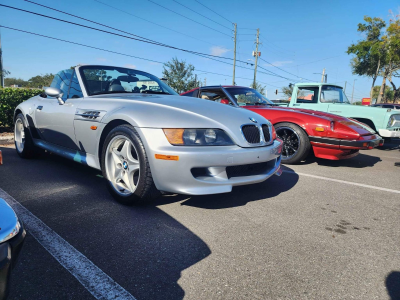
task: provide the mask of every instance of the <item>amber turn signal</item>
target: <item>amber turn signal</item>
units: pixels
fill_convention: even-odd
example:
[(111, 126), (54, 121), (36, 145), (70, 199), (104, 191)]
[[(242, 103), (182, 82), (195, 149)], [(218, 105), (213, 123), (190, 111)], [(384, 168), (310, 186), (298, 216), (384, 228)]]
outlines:
[(179, 156), (168, 155), (156, 154), (155, 153), (155, 158), (158, 159), (167, 160), (171, 160), (178, 161), (179, 160)]
[(3, 163), (2, 151), (0, 149), (0, 165), (4, 164)]
[(316, 131), (323, 132), (324, 130), (324, 128), (322, 127), (316, 127), (315, 129)]
[(173, 145), (182, 145), (184, 144), (183, 137), (184, 129), (163, 129), (164, 133), (166, 136), (169, 142)]
[(90, 129), (92, 130), (96, 130), (97, 128), (97, 126), (91, 126)]

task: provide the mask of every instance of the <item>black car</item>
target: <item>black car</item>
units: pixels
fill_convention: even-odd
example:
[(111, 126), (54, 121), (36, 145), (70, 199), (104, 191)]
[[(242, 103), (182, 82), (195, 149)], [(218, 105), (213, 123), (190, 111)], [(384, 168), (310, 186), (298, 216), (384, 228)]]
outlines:
[(12, 208), (2, 199), (0, 199), (0, 300), (5, 300), (9, 292), (9, 285), (11, 277), (11, 272), (14, 267), (24, 241), (26, 233), (21, 223)]
[(400, 110), (400, 104), (388, 103), (381, 103), (377, 104), (374, 104), (370, 106), (373, 107), (378, 107), (390, 109), (396, 109)]

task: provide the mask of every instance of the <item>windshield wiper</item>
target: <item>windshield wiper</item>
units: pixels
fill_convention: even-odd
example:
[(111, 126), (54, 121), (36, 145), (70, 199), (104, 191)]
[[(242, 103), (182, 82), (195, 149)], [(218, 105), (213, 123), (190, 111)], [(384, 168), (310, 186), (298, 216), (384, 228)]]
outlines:
[(123, 91), (103, 91), (105, 92), (100, 92), (92, 93), (91, 96), (95, 95), (106, 94), (121, 93), (129, 93), (131, 92)]
[(142, 92), (142, 93), (151, 94), (162, 94), (171, 95), (170, 93), (162, 92), (147, 90), (143, 91)]

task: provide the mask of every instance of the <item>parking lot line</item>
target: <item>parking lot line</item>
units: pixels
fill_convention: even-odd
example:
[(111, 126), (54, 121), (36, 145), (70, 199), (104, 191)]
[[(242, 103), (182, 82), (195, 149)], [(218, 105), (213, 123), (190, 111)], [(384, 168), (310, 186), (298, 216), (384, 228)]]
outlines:
[(3, 198), (15, 211), (19, 218), (23, 223), (29, 233), (66, 269), (97, 299), (105, 299), (136, 300), (133, 296), (106, 274), (86, 257), (66, 241), (39, 219), (17, 201), (0, 188), (0, 198)]
[(383, 191), (400, 194), (400, 190), (397, 190), (379, 187), (365, 184), (358, 183), (347, 181), (330, 178), (326, 177), (308, 174), (291, 171), (285, 170), (283, 170), (283, 173), (294, 174), (305, 176), (313, 178), (331, 181), (341, 183), (352, 185), (369, 188)]

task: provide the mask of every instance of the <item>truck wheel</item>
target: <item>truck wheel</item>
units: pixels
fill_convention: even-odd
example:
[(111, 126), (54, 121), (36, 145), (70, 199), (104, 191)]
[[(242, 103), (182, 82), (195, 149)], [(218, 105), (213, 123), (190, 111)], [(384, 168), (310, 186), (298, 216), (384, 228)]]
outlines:
[(106, 137), (102, 153), (102, 172), (107, 181), (107, 187), (114, 198), (119, 202), (126, 205), (144, 204), (162, 195), (155, 186), (152, 176), (149, 163), (145, 149), (138, 133), (131, 125), (121, 125), (111, 130), (107, 137)]
[(15, 120), (14, 131), (14, 137), (15, 147), (18, 155), (22, 158), (32, 158), (36, 156), (40, 153), (40, 149), (34, 145), (29, 129), (27, 127), (27, 123), (24, 117), (21, 113), (17, 115)]
[(300, 162), (306, 158), (311, 148), (311, 145), (308, 137), (304, 130), (297, 125), (290, 123), (280, 123), (275, 125), (275, 129), (278, 137), (283, 141), (282, 156), (282, 163), (287, 164), (295, 164)]

